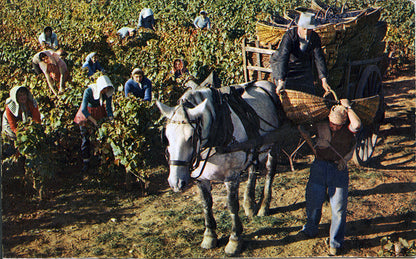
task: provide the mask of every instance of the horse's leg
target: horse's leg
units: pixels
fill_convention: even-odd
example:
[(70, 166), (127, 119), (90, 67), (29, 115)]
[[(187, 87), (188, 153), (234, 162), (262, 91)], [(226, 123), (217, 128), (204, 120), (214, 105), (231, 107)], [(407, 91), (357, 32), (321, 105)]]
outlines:
[(227, 188), (227, 199), (228, 207), (230, 211), (232, 222), (232, 229), (230, 237), (228, 242), (225, 248), (225, 253), (229, 255), (235, 255), (240, 253), (241, 248), (243, 241), (241, 237), (242, 231), (243, 231), (243, 227), (238, 214), (239, 208), (238, 192), (239, 186), (239, 173), (234, 173), (233, 175), (225, 180), (225, 184)]
[(209, 181), (198, 181), (198, 185), (200, 192), (200, 196), (202, 200), (204, 214), (205, 220), (205, 228), (204, 237), (202, 242), (201, 247), (205, 249), (211, 249), (217, 247), (217, 236), (215, 231), (216, 229), (216, 222), (213, 215), (212, 206), (213, 205), (211, 191), (211, 185)]
[(255, 166), (251, 165), (249, 169), (249, 171), (247, 183), (244, 195), (244, 201), (243, 205), (245, 212), (246, 216), (253, 217), (255, 214), (256, 205), (255, 198), (255, 191), (257, 174), (256, 173)]
[(273, 181), (277, 168), (277, 156), (278, 154), (277, 149), (277, 145), (274, 145), (268, 155), (267, 164), (267, 172), (263, 193), (263, 197), (260, 208), (257, 215), (260, 216), (264, 216), (269, 215), (270, 204), (272, 196), (272, 185)]

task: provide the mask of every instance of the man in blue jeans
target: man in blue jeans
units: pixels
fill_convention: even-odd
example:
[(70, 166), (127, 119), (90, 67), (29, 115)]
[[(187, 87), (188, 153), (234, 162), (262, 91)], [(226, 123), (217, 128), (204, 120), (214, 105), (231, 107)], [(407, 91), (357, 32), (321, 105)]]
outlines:
[(352, 156), (355, 146), (355, 134), (361, 129), (361, 121), (351, 107), (350, 102), (346, 99), (341, 99), (341, 105), (333, 106), (328, 117), (329, 121), (316, 124), (317, 132), (317, 140), (314, 147), (308, 133), (299, 127), (301, 133), (311, 147), (315, 155), (315, 160), (311, 167), (309, 180), (306, 189), (306, 204), (307, 222), (304, 226), (302, 232), (309, 237), (315, 237), (318, 233), (318, 228), (322, 213), (322, 207), (327, 194), (329, 198), (332, 216), (330, 230), (329, 255), (338, 255), (344, 242), (346, 222), (348, 190), (349, 178), (347, 166), (347, 162)]

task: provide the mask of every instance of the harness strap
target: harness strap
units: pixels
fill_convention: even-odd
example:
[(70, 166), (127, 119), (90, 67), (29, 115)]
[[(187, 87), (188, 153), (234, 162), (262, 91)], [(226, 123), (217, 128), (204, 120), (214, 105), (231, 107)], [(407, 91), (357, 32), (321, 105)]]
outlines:
[(182, 166), (189, 166), (190, 164), (191, 163), (186, 161), (180, 160), (169, 160), (168, 163), (169, 165)]

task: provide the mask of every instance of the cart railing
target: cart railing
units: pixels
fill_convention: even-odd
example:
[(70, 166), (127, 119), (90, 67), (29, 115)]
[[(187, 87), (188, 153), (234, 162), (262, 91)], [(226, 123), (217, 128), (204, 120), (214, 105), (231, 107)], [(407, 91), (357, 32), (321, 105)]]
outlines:
[[(275, 50), (271, 48), (271, 45), (268, 46), (268, 48), (262, 47), (260, 47), (260, 43), (257, 39), (254, 43), (256, 47), (248, 46), (248, 44), (247, 39), (244, 38), (242, 42), (243, 65), (244, 69), (244, 78), (246, 82), (253, 80), (250, 78), (249, 71), (256, 71), (257, 73), (257, 80), (261, 80), (262, 78), (261, 72), (266, 73), (272, 74), (272, 69), (269, 67), (264, 67), (264, 65), (262, 59), (263, 55), (267, 55), (271, 56), (275, 51)], [(249, 65), (248, 62), (248, 57), (247, 53), (254, 53), (256, 59), (255, 60), (255, 64), (253, 65)]]

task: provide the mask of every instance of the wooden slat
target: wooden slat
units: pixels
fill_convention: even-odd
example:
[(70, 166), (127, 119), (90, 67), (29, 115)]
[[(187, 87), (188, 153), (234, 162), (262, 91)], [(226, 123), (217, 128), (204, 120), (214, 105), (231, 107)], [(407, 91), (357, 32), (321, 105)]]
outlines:
[[(262, 67), (262, 63), (261, 54), (258, 52), (256, 52), (256, 56), (257, 58), (256, 62), (256, 66), (261, 67)], [(259, 48), (260, 46), (258, 39), (256, 42), (255, 40), (255, 44), (256, 48)], [(257, 80), (261, 80), (261, 73), (257, 73)]]
[(248, 82), (248, 75), (247, 64), (247, 60), (246, 43), (246, 38), (244, 38), (242, 42), (243, 62), (244, 76), (245, 82)]
[(272, 71), (272, 69), (271, 68), (267, 68), (256, 66), (247, 66), (248, 71), (249, 70), (252, 70), (264, 72), (271, 73)]
[(276, 50), (269, 49), (255, 48), (257, 47), (246, 46), (245, 49), (248, 52), (252, 52), (256, 53), (267, 54), (272, 55)]

